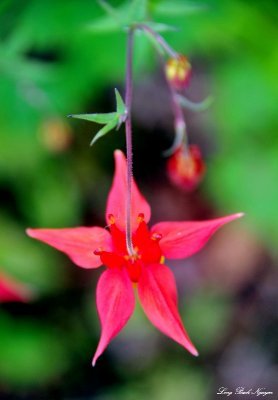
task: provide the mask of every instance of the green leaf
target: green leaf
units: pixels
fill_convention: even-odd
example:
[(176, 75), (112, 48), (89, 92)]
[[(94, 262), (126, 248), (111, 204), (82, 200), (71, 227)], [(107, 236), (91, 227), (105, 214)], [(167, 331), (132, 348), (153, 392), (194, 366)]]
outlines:
[(91, 142), (90, 145), (91, 146), (100, 138), (104, 136), (110, 131), (114, 128), (115, 128), (118, 123), (118, 118), (114, 119), (116, 120), (110, 122), (101, 129), (98, 132)]
[(117, 126), (117, 130), (126, 119), (126, 107), (124, 102), (118, 90), (115, 87), (116, 105), (116, 112), (97, 114), (74, 114), (68, 116), (75, 118), (82, 119), (101, 124), (105, 124), (105, 126), (101, 129), (98, 132), (91, 142), (90, 145), (92, 146), (97, 140), (105, 135), (110, 131)]
[(116, 19), (119, 17), (119, 13), (118, 13), (117, 9), (116, 9), (110, 5), (107, 1), (103, 0), (98, 0), (97, 2), (102, 8), (105, 12), (113, 18)]
[(156, 4), (154, 8), (155, 14), (161, 16), (180, 16), (189, 15), (200, 12), (204, 11), (207, 7), (205, 5), (192, 3), (183, 1), (177, 1), (167, 0), (163, 2)]
[(129, 17), (129, 23), (132, 23), (145, 20), (147, 16), (147, 12), (148, 0), (133, 0), (130, 5), (129, 8), (128, 19)]
[(101, 33), (114, 32), (124, 28), (135, 23), (141, 22), (147, 19), (148, 0), (134, 0), (132, 1), (127, 1), (121, 6), (117, 8), (113, 8), (105, 1), (100, 1), (101, 7), (106, 11), (107, 15), (87, 25), (87, 29), (95, 33)]
[(175, 27), (167, 24), (162, 23), (158, 23), (149, 21), (145, 22), (144, 21), (144, 25), (148, 26), (153, 30), (156, 32), (163, 32), (172, 31), (176, 31), (179, 30)]
[(207, 110), (210, 106), (213, 103), (214, 99), (212, 96), (208, 96), (207, 98), (200, 102), (193, 102), (181, 95), (177, 95), (177, 98), (179, 103), (182, 107), (190, 110), (195, 112), (199, 112)]
[(100, 18), (93, 22), (89, 24), (85, 27), (86, 29), (87, 30), (93, 33), (112, 33), (120, 30), (121, 25), (123, 25), (123, 24), (114, 19), (109, 16), (105, 16), (105, 17)]
[(92, 114), (75, 114), (69, 115), (69, 117), (74, 118), (81, 119), (89, 121), (94, 122), (101, 124), (106, 124), (110, 122), (115, 120), (117, 118), (117, 114), (116, 112), (112, 112), (110, 113), (102, 113), (96, 114), (98, 113)]
[(121, 115), (122, 117), (125, 113), (126, 111), (126, 106), (118, 90), (115, 88), (116, 103), (116, 107), (117, 113)]
[(61, 331), (55, 329), (49, 325), (25, 317), (16, 319), (2, 312), (0, 316), (1, 329), (0, 336), (0, 349), (1, 353), (0, 376), (1, 380), (12, 387), (24, 389), (41, 385), (46, 385), (62, 376), (69, 367), (69, 355), (65, 340), (61, 340)]

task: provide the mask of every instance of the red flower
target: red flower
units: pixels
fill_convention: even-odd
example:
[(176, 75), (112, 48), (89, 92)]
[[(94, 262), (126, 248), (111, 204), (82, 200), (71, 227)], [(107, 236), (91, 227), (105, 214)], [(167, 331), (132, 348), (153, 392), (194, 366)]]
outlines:
[(191, 65), (186, 57), (182, 55), (181, 55), (176, 58), (170, 58), (167, 62), (165, 67), (165, 71), (166, 77), (168, 81), (173, 88), (173, 89), (180, 90), (184, 89), (187, 85), (189, 81), (191, 74)]
[(29, 300), (31, 296), (31, 294), (28, 289), (21, 284), (16, 282), (12, 279), (8, 277), (1, 272), (0, 275), (0, 302), (25, 302)]
[(182, 146), (168, 159), (167, 166), (167, 173), (171, 182), (178, 187), (186, 191), (192, 191), (198, 186), (204, 175), (206, 168), (205, 164), (202, 157), (199, 147), (195, 145), (190, 145), (187, 152), (186, 152), (184, 147)]
[(140, 302), (148, 318), (157, 328), (184, 347), (194, 355), (198, 354), (183, 325), (177, 309), (177, 292), (173, 273), (163, 263), (165, 258), (175, 259), (188, 257), (200, 250), (211, 236), (220, 226), (241, 216), (241, 214), (236, 214), (222, 218), (203, 222), (162, 222), (155, 225), (149, 230), (147, 223), (150, 218), (150, 206), (139, 191), (134, 180), (132, 184), (132, 220), (133, 242), (135, 252), (133, 256), (128, 255), (125, 237), (126, 161), (124, 154), (118, 150), (115, 154), (116, 170), (111, 190), (108, 199), (106, 213), (106, 219), (109, 229), (107, 230), (100, 227), (84, 227), (60, 229), (27, 229), (28, 235), (44, 242), (67, 254), (78, 266), (85, 268), (97, 268), (104, 264), (107, 268), (100, 277), (97, 287), (97, 307), (102, 328), (101, 337), (93, 361), (93, 365), (112, 339), (116, 336), (125, 325), (133, 313), (135, 302), (133, 287), (136, 283)]

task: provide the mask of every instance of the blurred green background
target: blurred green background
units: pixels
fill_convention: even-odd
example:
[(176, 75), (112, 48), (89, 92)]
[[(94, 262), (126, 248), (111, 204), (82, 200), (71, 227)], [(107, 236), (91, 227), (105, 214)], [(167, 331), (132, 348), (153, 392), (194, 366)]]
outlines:
[[(278, 356), (277, 304), (278, 174), (278, 91), (277, 68), (278, 60), (277, 1), (207, 1), (201, 3), (154, 0), (147, 2), (149, 16), (156, 21), (176, 26), (178, 31), (162, 33), (173, 47), (190, 58), (193, 68), (193, 76), (186, 94), (192, 100), (199, 101), (210, 94), (216, 99), (210, 109), (202, 113), (185, 112), (191, 142), (200, 145), (207, 165), (207, 174), (199, 189), (193, 193), (186, 194), (171, 186), (167, 179), (162, 151), (169, 147), (173, 138), (171, 107), (159, 60), (152, 45), (143, 34), (136, 35), (135, 58), (135, 86), (133, 106), (134, 134), (134, 174), (153, 209), (152, 223), (161, 220), (205, 219), (244, 210), (246, 218), (221, 229), (201, 253), (187, 260), (169, 263), (177, 278), (181, 314), (191, 337), (201, 354), (196, 360), (153, 328), (139, 308), (125, 330), (112, 343), (93, 369), (89, 364), (99, 337), (99, 327), (94, 301), (95, 286), (100, 272), (77, 269), (64, 255), (25, 236), (25, 227), (55, 227), (104, 225), (105, 202), (113, 174), (113, 149), (125, 147), (123, 129), (111, 133), (90, 149), (89, 143), (99, 127), (95, 124), (65, 118), (70, 113), (105, 112), (114, 111), (114, 87), (124, 93), (125, 53), (125, 34), (94, 0), (1, 0), (0, 8), (0, 269), (32, 289), (36, 298), (28, 304), (2, 304), (0, 311), (0, 399), (61, 399), (136, 400), (148, 398), (155, 400), (200, 400), (219, 398), (216, 394), (219, 387), (267, 388), (277, 394)], [(110, 4), (120, 8), (127, 15), (126, 3), (111, 0)]]

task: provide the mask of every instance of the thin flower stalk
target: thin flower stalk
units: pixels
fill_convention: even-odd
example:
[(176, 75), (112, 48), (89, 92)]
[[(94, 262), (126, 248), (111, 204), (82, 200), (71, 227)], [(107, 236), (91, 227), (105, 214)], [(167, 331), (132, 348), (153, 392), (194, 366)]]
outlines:
[(125, 122), (126, 142), (127, 166), (127, 182), (126, 205), (126, 244), (129, 256), (131, 256), (135, 254), (132, 241), (131, 216), (132, 212), (131, 208), (132, 206), (132, 195), (131, 191), (132, 181), (133, 153), (132, 155), (132, 131), (131, 116), (132, 94), (133, 85), (132, 82), (132, 67), (133, 47), (134, 29), (130, 28), (128, 32), (127, 49), (126, 74), (126, 91), (125, 95), (126, 113), (127, 113)]
[(138, 24), (134, 26), (136, 27), (136, 28), (144, 31), (152, 36), (155, 40), (171, 58), (177, 58), (180, 56), (179, 55), (167, 42), (160, 34), (153, 30), (150, 26), (143, 24)]

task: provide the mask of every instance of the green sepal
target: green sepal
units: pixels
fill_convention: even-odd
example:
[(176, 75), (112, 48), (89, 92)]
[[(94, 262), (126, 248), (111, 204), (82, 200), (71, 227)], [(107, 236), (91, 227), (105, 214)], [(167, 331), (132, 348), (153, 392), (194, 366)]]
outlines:
[(113, 129), (115, 128), (118, 123), (118, 119), (114, 119), (116, 120), (110, 122), (107, 124), (101, 129), (98, 132), (93, 139), (90, 144), (90, 146), (94, 146), (92, 145), (100, 138), (104, 136)]
[(188, 109), (195, 112), (200, 112), (205, 111), (210, 107), (214, 100), (215, 99), (211, 96), (208, 96), (207, 98), (200, 102), (193, 102), (181, 95), (177, 95), (177, 99), (179, 103), (183, 108)]
[(101, 124), (106, 124), (114, 120), (118, 117), (118, 113), (116, 112), (112, 112), (110, 113), (102, 113), (96, 114), (98, 113), (92, 114), (73, 114), (68, 116), (68, 117), (86, 120), (88, 121), (95, 122)]

